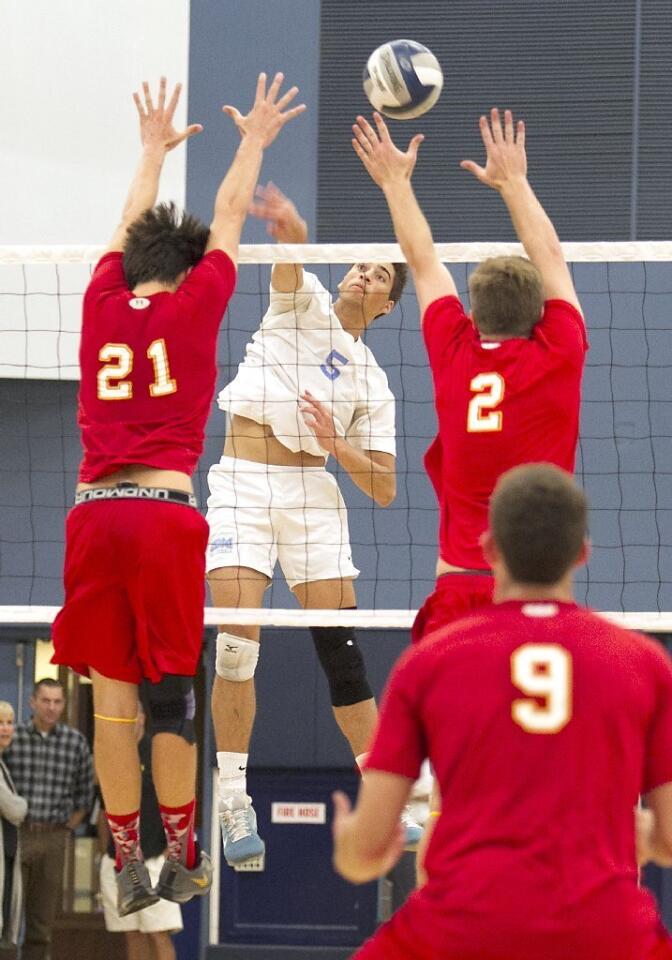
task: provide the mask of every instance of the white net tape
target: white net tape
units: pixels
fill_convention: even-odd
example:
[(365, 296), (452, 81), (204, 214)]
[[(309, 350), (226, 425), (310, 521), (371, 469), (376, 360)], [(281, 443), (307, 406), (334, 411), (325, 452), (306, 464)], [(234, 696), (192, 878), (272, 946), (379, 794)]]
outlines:
[[(309, 610), (273, 609), (229, 609), (205, 608), (205, 626), (216, 626), (225, 620), (227, 624), (306, 628), (313, 626), (336, 626), (393, 630), (409, 630), (418, 611), (412, 610), (377, 609), (373, 610), (335, 610), (315, 609)], [(672, 633), (672, 611), (666, 612), (602, 612), (602, 616), (626, 628), (649, 633)], [(37, 626), (51, 624), (57, 615), (59, 606), (0, 606), (0, 626), (25, 625)]]

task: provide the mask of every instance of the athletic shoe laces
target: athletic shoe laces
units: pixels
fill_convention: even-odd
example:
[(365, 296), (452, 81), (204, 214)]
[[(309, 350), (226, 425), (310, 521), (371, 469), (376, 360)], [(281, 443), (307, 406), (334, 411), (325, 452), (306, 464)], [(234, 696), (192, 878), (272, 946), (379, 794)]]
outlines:
[(221, 818), (226, 829), (228, 838), (234, 842), (244, 839), (252, 835), (250, 808), (243, 808), (234, 810), (225, 810), (221, 812)]

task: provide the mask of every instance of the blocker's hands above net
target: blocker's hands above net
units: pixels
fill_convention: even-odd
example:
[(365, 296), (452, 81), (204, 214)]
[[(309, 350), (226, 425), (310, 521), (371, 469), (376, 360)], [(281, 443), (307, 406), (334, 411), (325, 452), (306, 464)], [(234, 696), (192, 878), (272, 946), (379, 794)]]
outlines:
[(464, 169), (469, 171), (482, 183), (496, 190), (501, 190), (505, 183), (518, 178), (526, 178), (527, 164), (525, 148), (525, 128), (523, 120), (518, 120), (514, 128), (512, 111), (507, 109), (504, 113), (504, 128), (497, 108), (491, 108), (490, 120), (484, 115), (480, 117), (479, 126), (486, 153), (486, 166), (482, 167), (471, 160), (463, 160), (460, 165)]
[(352, 146), (369, 174), (376, 184), (382, 188), (391, 183), (410, 179), (416, 162), (419, 148), (425, 137), (419, 133), (412, 138), (405, 153), (396, 147), (390, 136), (387, 126), (380, 114), (374, 111), (375, 130), (361, 114), (352, 128), (353, 132)]
[(168, 152), (190, 137), (200, 133), (203, 128), (200, 124), (191, 124), (181, 131), (177, 131), (173, 124), (173, 118), (181, 94), (182, 84), (177, 84), (167, 104), (166, 103), (166, 90), (167, 82), (165, 77), (160, 77), (157, 106), (154, 105), (148, 82), (144, 81), (142, 85), (144, 104), (139, 94), (134, 91), (133, 96), (140, 122), (140, 132), (143, 148), (150, 150), (155, 149)]
[(298, 87), (293, 86), (277, 100), (285, 75), (277, 72), (267, 92), (266, 87), (266, 73), (260, 73), (258, 77), (255, 100), (253, 106), (247, 115), (242, 115), (237, 108), (227, 104), (221, 109), (233, 119), (242, 137), (252, 136), (260, 139), (263, 147), (269, 146), (286, 123), (301, 114), (307, 108), (304, 103), (290, 109), (286, 109), (298, 92)]

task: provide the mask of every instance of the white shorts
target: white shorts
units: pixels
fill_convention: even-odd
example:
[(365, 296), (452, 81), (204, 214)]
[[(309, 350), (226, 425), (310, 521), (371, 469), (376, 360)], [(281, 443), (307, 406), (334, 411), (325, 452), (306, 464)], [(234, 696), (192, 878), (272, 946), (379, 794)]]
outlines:
[[(115, 877), (114, 861), (107, 853), (101, 858), (100, 873), (100, 888), (106, 929), (110, 932), (173, 933), (183, 930), (181, 911), (179, 904), (162, 899), (157, 903), (142, 910), (120, 918), (117, 908), (117, 889)], [(145, 860), (153, 886), (158, 882), (159, 875), (166, 858), (162, 856)]]
[(208, 476), (209, 490), (207, 519), (210, 529), (206, 566), (208, 572), (223, 567), (248, 567), (271, 577), (278, 560), (290, 589), (301, 583), (338, 578), (345, 579), (358, 577), (359, 571), (352, 562), (346, 507), (335, 478), (322, 467), (277, 466), (222, 456), (221, 461), (211, 467)]

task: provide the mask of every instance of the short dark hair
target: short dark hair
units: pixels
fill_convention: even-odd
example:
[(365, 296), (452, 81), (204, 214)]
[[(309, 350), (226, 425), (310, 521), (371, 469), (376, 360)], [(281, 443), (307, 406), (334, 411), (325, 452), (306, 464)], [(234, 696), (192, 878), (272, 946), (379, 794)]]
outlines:
[(63, 683), (57, 679), (46, 677), (35, 682), (33, 689), (33, 696), (36, 696), (41, 687), (47, 687), (52, 688), (59, 687), (63, 692), (64, 688)]
[(144, 212), (128, 228), (123, 251), (123, 266), (128, 286), (131, 290), (141, 283), (154, 281), (169, 284), (174, 283), (180, 274), (197, 264), (204, 255), (209, 235), (209, 228), (195, 217), (185, 212), (180, 213), (174, 203), (162, 203)]
[(543, 306), (543, 284), (540, 272), (528, 259), (520, 256), (501, 256), (484, 260), (471, 274), (468, 281), (473, 322), (480, 333), (493, 336), (529, 337), (535, 325), (540, 319)]
[(404, 262), (392, 263), (395, 272), (393, 284), (388, 298), (396, 304), (400, 299), (408, 279), (408, 265)]
[(502, 475), (495, 488), (490, 505), (490, 527), (496, 545), (501, 553), (509, 573), (516, 582), (526, 584), (555, 584), (562, 578), (578, 559), (587, 533), (587, 496), (570, 474), (551, 464), (531, 464), (514, 468)]

